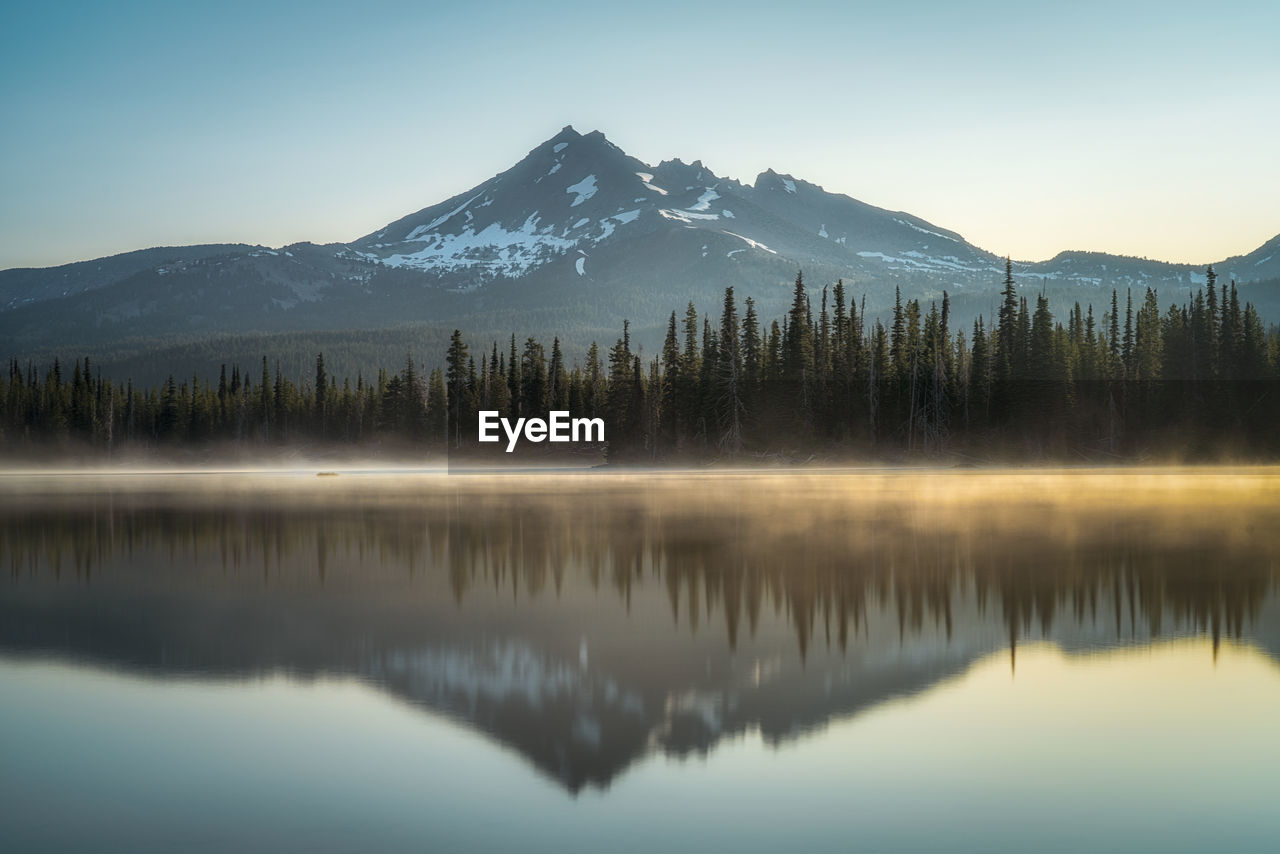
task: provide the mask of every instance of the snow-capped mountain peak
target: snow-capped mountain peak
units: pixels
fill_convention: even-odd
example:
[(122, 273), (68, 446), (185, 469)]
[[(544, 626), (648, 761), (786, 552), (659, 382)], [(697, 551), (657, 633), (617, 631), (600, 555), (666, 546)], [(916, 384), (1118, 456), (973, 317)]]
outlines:
[(653, 192), (644, 185), (645, 164), (626, 155), (597, 131), (582, 135), (570, 126), (535, 148), (511, 169), (456, 197), (413, 214), (351, 244), (368, 259), (389, 267), (403, 267), (461, 276), (458, 286), (472, 289), (495, 277), (517, 277), (559, 260), (581, 258), (575, 250), (586, 251), (638, 219)]
[[(401, 219), (351, 245), (365, 259), (386, 267), (415, 269), (440, 277), (443, 286), (456, 290), (474, 290), (497, 278), (519, 278), (544, 268), (587, 277), (606, 273), (595, 256), (602, 247), (625, 238), (645, 246), (663, 232), (666, 252), (678, 243), (690, 263), (715, 256), (739, 264), (752, 255), (790, 258), (796, 265), (855, 280), (886, 279), (956, 292), (988, 287), (1004, 270), (1001, 257), (968, 244), (960, 235), (912, 215), (878, 208), (771, 168), (759, 174), (752, 185), (721, 177), (699, 160), (668, 159), (652, 167), (626, 154), (598, 131), (582, 134), (568, 125), (511, 168), (465, 193)], [(1099, 282), (1097, 264), (1059, 258), (1046, 263), (1018, 265), (1023, 276), (1044, 280)]]

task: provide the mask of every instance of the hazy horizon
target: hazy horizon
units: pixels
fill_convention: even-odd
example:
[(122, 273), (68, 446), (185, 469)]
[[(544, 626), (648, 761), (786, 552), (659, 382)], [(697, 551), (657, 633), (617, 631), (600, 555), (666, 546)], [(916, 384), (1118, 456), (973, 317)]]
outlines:
[(771, 167), (880, 207), (914, 213), (996, 253), (1031, 262), (1074, 248), (1201, 265), (1252, 251), (1280, 232), (1280, 176), (1272, 155), (1280, 114), (1263, 108), (1280, 88), (1280, 64), (1269, 41), (1280, 24), (1280, 9), (1261, 2), (1226, 2), (1207, 15), (1194, 5), (1140, 4), (1031, 9), (1001, 1), (961, 9), (933, 3), (909, 11), (822, 2), (794, 4), (781, 16), (761, 4), (652, 4), (644, 17), (569, 1), (529, 8), (503, 1), (452, 9), (386, 1), (352, 14), (340, 3), (281, 4), (265, 10), (243, 3), (173, 6), (138, 0), (108, 7), (8, 7), (0, 16), (0, 107), (14, 131), (0, 141), (0, 268), (54, 265), (155, 246), (229, 242), (267, 244), (346, 242), (488, 179), (565, 125), (599, 130), (641, 160), (701, 159), (717, 173), (747, 181)]

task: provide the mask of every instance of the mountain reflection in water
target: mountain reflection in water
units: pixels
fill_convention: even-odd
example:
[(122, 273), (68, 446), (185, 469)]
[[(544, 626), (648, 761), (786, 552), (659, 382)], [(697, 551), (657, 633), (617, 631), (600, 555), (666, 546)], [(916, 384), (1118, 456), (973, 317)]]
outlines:
[(303, 678), (352, 676), (432, 713), (448, 715), (514, 749), (569, 791), (608, 784), (647, 753), (708, 754), (724, 737), (756, 730), (772, 745), (795, 739), (894, 698), (924, 692), (999, 651), (1015, 677), (1019, 645), (1048, 642), (1072, 656), (1204, 635), (1211, 656), (1225, 640), (1255, 648), (1280, 664), (1280, 611), (1274, 578), (1280, 543), (1280, 472), (1271, 469), (1167, 471), (559, 474), (445, 477), (191, 475), (154, 477), (6, 478), (0, 485), (0, 653), (10, 658), (50, 658), (164, 678), (241, 679), (282, 673)]

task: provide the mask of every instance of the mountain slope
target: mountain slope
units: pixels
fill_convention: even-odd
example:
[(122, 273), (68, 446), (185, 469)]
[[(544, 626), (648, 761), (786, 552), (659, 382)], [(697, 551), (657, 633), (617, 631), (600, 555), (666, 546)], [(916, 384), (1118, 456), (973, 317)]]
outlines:
[(162, 247), (135, 251), (90, 261), (78, 262), (47, 268), (16, 268), (0, 271), (0, 311), (16, 308), (22, 305), (81, 293), (121, 281), (141, 272), (194, 261), (214, 256), (252, 251), (255, 247), (239, 244), (213, 244), (185, 247)]

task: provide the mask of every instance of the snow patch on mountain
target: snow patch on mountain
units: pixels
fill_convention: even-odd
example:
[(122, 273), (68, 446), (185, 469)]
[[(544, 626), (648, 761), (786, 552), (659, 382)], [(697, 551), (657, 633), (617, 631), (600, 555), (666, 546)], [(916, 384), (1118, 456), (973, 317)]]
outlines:
[(764, 244), (742, 235), (725, 230), (723, 233), (742, 240), (749, 244), (753, 248), (757, 248), (776, 255), (778, 253)]
[(478, 269), (497, 275), (518, 276), (575, 246), (575, 242), (555, 236), (551, 227), (538, 229), (539, 217), (536, 212), (528, 217), (521, 226), (513, 230), (504, 228), (500, 223), (492, 223), (477, 232), (470, 226), (457, 235), (435, 234), (418, 238), (426, 244), (422, 249), (411, 253), (398, 253), (380, 260), (385, 266), (453, 271), (461, 269)]
[(575, 199), (571, 202), (570, 207), (575, 207), (594, 197), (598, 191), (595, 174), (590, 174), (577, 183), (566, 188), (565, 193), (575, 195)]
[(906, 226), (916, 231), (927, 235), (934, 236), (954, 242), (959, 242), (955, 238), (938, 232), (923, 228), (905, 220), (895, 217), (894, 221)]
[(601, 220), (600, 224), (601, 228), (601, 233), (593, 239), (593, 243), (598, 243), (606, 239), (611, 236), (618, 225), (623, 225), (632, 222), (639, 217), (640, 213), (639, 209), (619, 213)]
[(444, 214), (429, 222), (414, 229), (406, 236), (405, 240), (409, 241), (419, 239), (425, 234), (446, 222), (453, 217), (467, 209), (470, 204), (480, 197), (484, 193), (478, 193), (456, 208), (448, 213)]
[(888, 265), (895, 265), (900, 269), (943, 270), (972, 273), (977, 272), (996, 272), (996, 267), (978, 266), (964, 263), (954, 256), (935, 257), (926, 255), (916, 250), (905, 250), (898, 256), (876, 251), (860, 251), (856, 254), (862, 258), (879, 260)]
[(713, 188), (706, 188), (705, 192), (702, 193), (694, 204), (690, 206), (689, 210), (694, 211), (705, 211), (709, 210), (711, 202), (720, 198), (720, 196)]
[(648, 190), (664, 196), (669, 195), (666, 190), (656, 186), (652, 182), (654, 177), (652, 173), (641, 172), (634, 173), (639, 177), (644, 187)]
[(688, 210), (666, 209), (661, 209), (657, 212), (665, 218), (686, 223), (691, 223), (695, 220), (699, 220), (714, 221), (719, 219), (719, 215), (715, 214), (704, 213)]

